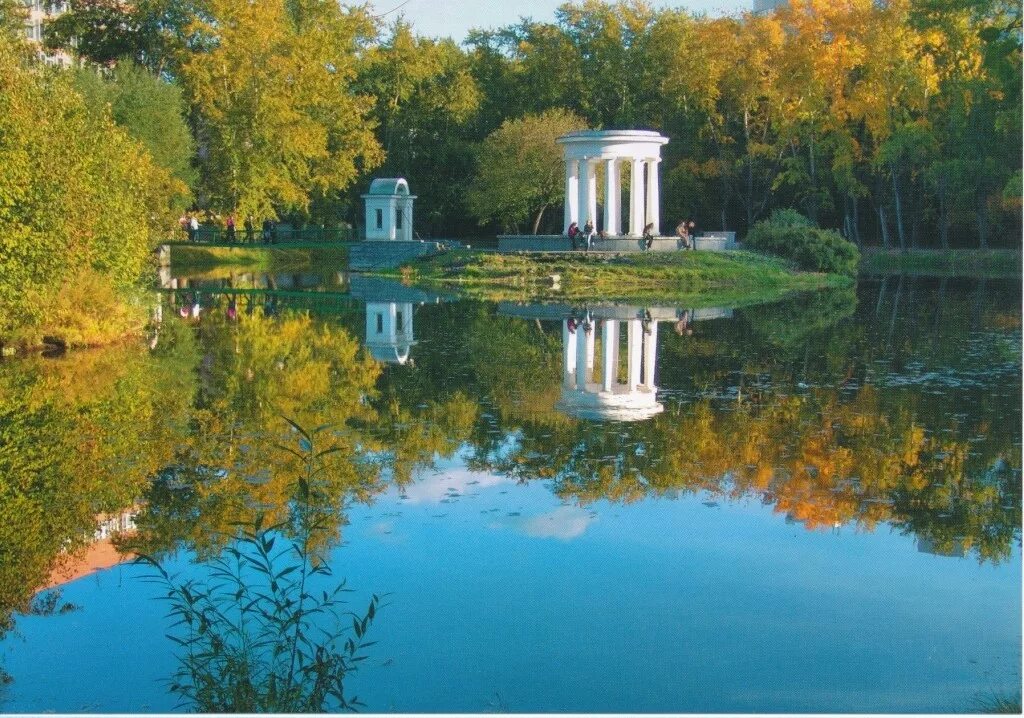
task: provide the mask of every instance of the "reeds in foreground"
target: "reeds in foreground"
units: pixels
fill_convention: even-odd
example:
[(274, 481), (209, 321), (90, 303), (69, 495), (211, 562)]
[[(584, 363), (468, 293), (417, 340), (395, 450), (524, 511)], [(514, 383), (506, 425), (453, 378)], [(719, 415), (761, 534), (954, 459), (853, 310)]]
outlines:
[(332, 576), (331, 567), (313, 553), (311, 537), (328, 517), (323, 507), (330, 504), (317, 495), (323, 457), (333, 449), (315, 450), (315, 440), (323, 428), (310, 433), (289, 421), (300, 436), (299, 451), (281, 447), (303, 457), (304, 472), (296, 480), (287, 532), (282, 525), (263, 526), (263, 516), (258, 516), (251, 526), (239, 527), (239, 534), (221, 555), (206, 562), (206, 576), (180, 582), (152, 556), (138, 558), (154, 569), (148, 578), (164, 586), (169, 607), (168, 616), (173, 622), (168, 637), (177, 647), (178, 667), (170, 682), (170, 691), (182, 698), (182, 707), (206, 713), (263, 712), (289, 713), (355, 710), (363, 705), (356, 696), (345, 695), (345, 678), (365, 659), (364, 650), (374, 643), (364, 639), (381, 606), (379, 596), (373, 595), (363, 613), (348, 610), (345, 581), (337, 582), (331, 590), (317, 590), (312, 586)]

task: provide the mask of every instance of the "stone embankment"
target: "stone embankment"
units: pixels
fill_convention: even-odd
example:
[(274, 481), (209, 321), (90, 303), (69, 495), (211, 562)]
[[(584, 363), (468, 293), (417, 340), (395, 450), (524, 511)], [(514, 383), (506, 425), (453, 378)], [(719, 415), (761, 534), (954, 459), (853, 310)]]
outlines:
[[(498, 250), (504, 252), (522, 251), (561, 252), (573, 250), (572, 241), (564, 235), (499, 235), (498, 240)], [(646, 250), (644, 240), (640, 238), (621, 237), (603, 239), (595, 238), (591, 246), (592, 251), (603, 251), (621, 253), (649, 251), (656, 252), (678, 251), (683, 249), (683, 244), (678, 237), (657, 237), (653, 239), (650, 250)], [(706, 233), (694, 238), (694, 248), (699, 251), (725, 251), (738, 248), (733, 231), (732, 232)], [(582, 248), (582, 240), (577, 240), (578, 246)]]

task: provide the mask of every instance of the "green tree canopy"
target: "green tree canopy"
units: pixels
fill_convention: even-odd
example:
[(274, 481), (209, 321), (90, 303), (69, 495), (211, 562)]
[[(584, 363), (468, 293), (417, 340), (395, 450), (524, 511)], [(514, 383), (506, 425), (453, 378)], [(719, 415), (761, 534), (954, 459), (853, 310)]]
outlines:
[(586, 123), (576, 115), (566, 110), (550, 110), (537, 115), (528, 115), (520, 119), (507, 121), (481, 144), (477, 156), (477, 174), (467, 198), (470, 209), (483, 223), (494, 220), (516, 231), (520, 223), (532, 219), (532, 232), (537, 233), (546, 208), (564, 201), (564, 165), (562, 149), (556, 142), (557, 138), (569, 132), (585, 129)]
[(79, 68), (75, 75), (75, 85), (92, 109), (100, 114), (108, 111), (116, 124), (143, 144), (155, 162), (191, 188), (198, 178), (192, 164), (195, 146), (191, 131), (185, 119), (187, 110), (180, 86), (160, 78), (133, 62), (120, 62), (108, 73), (101, 73), (89, 68)]
[(132, 288), (139, 279), (155, 242), (169, 226), (173, 198), (186, 187), (153, 161), (143, 146), (115, 125), (108, 112), (93, 113), (75, 90), (68, 73), (26, 65), (19, 45), (0, 39), (0, 286), (0, 333), (6, 338), (42, 325), (48, 314), (76, 304), (68, 298), (87, 292), (90, 301)]
[[(406, 176), (420, 198), (417, 207), (417, 224), (429, 234), (445, 236), (466, 226), (456, 220), (464, 214), (463, 191), (467, 177), (472, 171), (472, 147), (475, 140), (475, 121), (484, 90), (472, 75), (470, 58), (452, 41), (417, 37), (407, 23), (398, 21), (378, 44), (368, 49), (361, 59), (357, 87), (360, 93), (377, 98), (372, 115), (377, 124), (377, 136), (386, 153), (386, 159), (380, 171), (386, 176)], [(358, 206), (360, 200), (353, 196), (352, 203)]]
[(66, 11), (47, 22), (44, 41), (47, 47), (72, 52), (93, 63), (111, 65), (123, 59), (130, 59), (158, 73), (174, 73), (187, 43), (186, 31), (193, 15), (202, 10), (203, 0), (140, 0), (130, 3), (119, 0), (69, 0)]
[(211, 208), (265, 218), (283, 211), (308, 209), (311, 195), (338, 193), (383, 160), (369, 117), (373, 99), (350, 92), (356, 69), (356, 51), (371, 37), (372, 23), (363, 9), (346, 9), (326, 0), (273, 0), (253, 4), (244, 0), (210, 0), (207, 4), (208, 16), (197, 16), (189, 27), (193, 45), (180, 68), (180, 76), (196, 120), (202, 178), (201, 188)]

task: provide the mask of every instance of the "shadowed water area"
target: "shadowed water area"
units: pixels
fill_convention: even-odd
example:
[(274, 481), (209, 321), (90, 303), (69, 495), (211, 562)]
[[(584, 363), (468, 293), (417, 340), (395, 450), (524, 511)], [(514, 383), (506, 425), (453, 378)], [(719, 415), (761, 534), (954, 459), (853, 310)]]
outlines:
[[(326, 517), (310, 540), (335, 577), (345, 579), (355, 613), (375, 594), (387, 596), (369, 631), (375, 641), (344, 686), (371, 711), (729, 711), (944, 712), (976, 709), (993, 696), (1019, 695), (1021, 657), (1021, 301), (1019, 282), (898, 277), (862, 280), (856, 289), (800, 295), (762, 306), (714, 307), (480, 303), (378, 280), (312, 274), (167, 277), (154, 298), (155, 328), (145, 343), (0, 362), (0, 618), (2, 622), (0, 710), (136, 712), (191, 709), (169, 688), (182, 660), (162, 588), (131, 555), (151, 555), (181, 581), (212, 582), (211, 564), (258, 515), (287, 538), (307, 444), (327, 448), (314, 501)], [(633, 371), (648, 390), (623, 398), (592, 398), (608, 387), (630, 385)]]

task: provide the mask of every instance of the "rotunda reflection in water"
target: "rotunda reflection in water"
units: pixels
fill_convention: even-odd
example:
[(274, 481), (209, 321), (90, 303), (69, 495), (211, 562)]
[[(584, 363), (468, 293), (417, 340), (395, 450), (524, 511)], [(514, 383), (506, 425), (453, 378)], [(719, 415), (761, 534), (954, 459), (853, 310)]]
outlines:
[(732, 308), (714, 307), (694, 309), (604, 303), (581, 309), (565, 303), (526, 304), (514, 302), (501, 302), (498, 306), (498, 314), (527, 320), (559, 322), (562, 336), (562, 383), (560, 397), (554, 408), (568, 415), (585, 420), (638, 421), (649, 419), (664, 411), (664, 405), (658, 401), (656, 380), (659, 325), (667, 324), (679, 331), (690, 333), (689, 327), (699, 321), (732, 317)]
[[(665, 409), (658, 400), (655, 382), (658, 322), (646, 311), (642, 317), (625, 320), (595, 317), (588, 312), (580, 321), (572, 317), (562, 320), (563, 352), (563, 377), (561, 398), (555, 408), (580, 418), (601, 420), (636, 421), (651, 418)], [(621, 336), (626, 335), (626, 362), (624, 378), (620, 379)], [(601, 335), (600, 373), (595, 377), (595, 348), (599, 331)]]
[(373, 358), (384, 363), (406, 364), (410, 359), (411, 347), (416, 344), (413, 335), (413, 304), (409, 302), (366, 302), (366, 347)]

